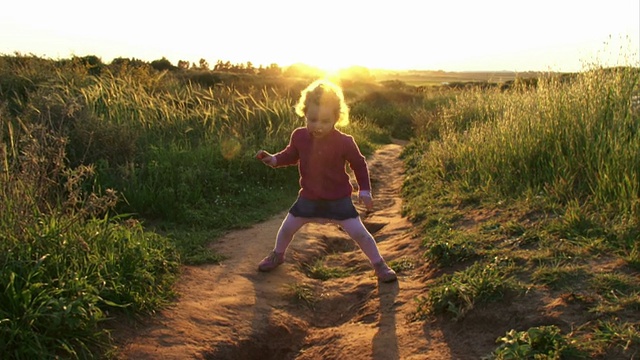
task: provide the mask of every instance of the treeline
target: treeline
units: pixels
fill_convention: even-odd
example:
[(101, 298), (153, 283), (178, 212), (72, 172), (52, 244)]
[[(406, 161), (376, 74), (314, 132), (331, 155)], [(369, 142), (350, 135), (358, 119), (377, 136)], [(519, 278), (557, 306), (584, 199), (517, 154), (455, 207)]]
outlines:
[[(39, 61), (50, 62), (62, 66), (75, 63), (86, 67), (91, 75), (99, 75), (104, 71), (120, 72), (124, 69), (131, 68), (149, 68), (158, 71), (166, 71), (177, 72), (189, 70), (193, 73), (202, 72), (210, 72), (234, 74), (241, 74), (274, 77), (284, 76), (290, 78), (302, 77), (307, 78), (316, 78), (325, 76), (327, 72), (319, 68), (302, 63), (298, 63), (283, 67), (274, 62), (266, 66), (261, 64), (256, 67), (250, 60), (244, 63), (233, 63), (227, 60), (217, 60), (213, 67), (206, 59), (201, 58), (198, 63), (181, 60), (175, 65), (165, 57), (148, 62), (141, 59), (120, 57), (113, 59), (110, 63), (106, 63), (97, 55), (73, 56), (68, 59), (61, 59), (57, 60), (40, 58), (34, 55), (25, 55), (18, 53), (11, 56), (4, 55), (3, 57), (12, 59), (16, 61)], [(344, 79), (373, 81), (375, 78), (368, 68), (360, 66), (352, 66), (339, 71), (339, 77)]]

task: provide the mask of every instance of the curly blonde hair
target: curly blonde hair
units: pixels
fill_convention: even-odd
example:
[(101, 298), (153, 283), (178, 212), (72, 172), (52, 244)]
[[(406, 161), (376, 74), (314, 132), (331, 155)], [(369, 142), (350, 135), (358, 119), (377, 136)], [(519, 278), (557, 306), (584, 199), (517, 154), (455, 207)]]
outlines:
[(315, 81), (308, 86), (301, 92), (301, 96), (295, 108), (295, 113), (303, 118), (306, 114), (307, 108), (309, 104), (315, 104), (319, 106), (329, 106), (334, 108), (337, 121), (336, 122), (336, 126), (345, 126), (349, 124), (349, 108), (344, 99), (343, 91), (340, 86), (326, 79), (320, 79)]

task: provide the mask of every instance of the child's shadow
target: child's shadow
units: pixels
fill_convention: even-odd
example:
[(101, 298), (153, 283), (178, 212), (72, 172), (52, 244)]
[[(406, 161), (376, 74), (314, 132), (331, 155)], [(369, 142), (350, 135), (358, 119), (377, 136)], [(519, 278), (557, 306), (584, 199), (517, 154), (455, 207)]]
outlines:
[(399, 283), (396, 281), (390, 284), (379, 284), (380, 314), (380, 319), (378, 325), (378, 331), (373, 339), (373, 359), (380, 360), (386, 360), (399, 359), (398, 341), (396, 331), (396, 312), (394, 308), (395, 299), (399, 291)]

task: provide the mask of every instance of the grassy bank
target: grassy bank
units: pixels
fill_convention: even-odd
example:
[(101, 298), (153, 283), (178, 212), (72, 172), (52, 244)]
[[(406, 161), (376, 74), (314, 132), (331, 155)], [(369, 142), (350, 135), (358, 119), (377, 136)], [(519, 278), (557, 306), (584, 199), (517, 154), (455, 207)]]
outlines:
[[(111, 315), (125, 313), (135, 317), (152, 313), (172, 300), (172, 287), (181, 265), (221, 261), (222, 257), (205, 246), (229, 229), (247, 226), (289, 206), (297, 193), (297, 171), (294, 167), (275, 171), (253, 159), (258, 148), (276, 152), (286, 145), (292, 130), (303, 123), (293, 112), (293, 105), (308, 79), (260, 76), (233, 76), (234, 82), (224, 82), (225, 74), (187, 70), (159, 71), (141, 62), (123, 62), (98, 68), (80, 59), (52, 61), (28, 56), (5, 56), (0, 58), (0, 139), (1, 184), (0, 189), (0, 282), (4, 291), (0, 298), (0, 351), (14, 359), (49, 358), (97, 358), (109, 348), (108, 320)], [(387, 132), (361, 112), (345, 130), (356, 137), (367, 155), (390, 138)], [(217, 80), (212, 85), (200, 80), (206, 75)], [(353, 92), (352, 102), (367, 88)]]
[(536, 84), (518, 82), (510, 89), (468, 90), (460, 92), (450, 104), (416, 117), (417, 135), (403, 154), (408, 166), (403, 192), (406, 202), (404, 211), (420, 228), (426, 261), (444, 273), (434, 279), (429, 291), (417, 301), (416, 319), (442, 316), (462, 321), (466, 315), (491, 303), (501, 303), (505, 312), (521, 313), (511, 307), (523, 306), (523, 317), (559, 302), (568, 308), (582, 308), (583, 314), (570, 322), (559, 315), (549, 316), (544, 324), (530, 324), (496, 336), (498, 345), (491, 358), (627, 358), (640, 349), (640, 280), (638, 276), (640, 260), (640, 112), (638, 105), (640, 71), (635, 67), (609, 69), (594, 68), (572, 77), (541, 77)]

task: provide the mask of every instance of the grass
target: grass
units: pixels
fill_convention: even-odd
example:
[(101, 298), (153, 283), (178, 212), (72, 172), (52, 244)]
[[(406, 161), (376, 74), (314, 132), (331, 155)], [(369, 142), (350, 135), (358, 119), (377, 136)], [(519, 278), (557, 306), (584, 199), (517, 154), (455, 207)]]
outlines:
[(640, 325), (623, 322), (619, 320), (610, 320), (598, 321), (593, 330), (593, 339), (596, 346), (594, 347), (616, 348), (620, 349), (623, 352), (630, 352), (635, 349), (636, 353), (640, 348)]
[(425, 257), (433, 263), (444, 267), (463, 262), (474, 258), (478, 255), (474, 247), (475, 243), (468, 239), (466, 239), (461, 235), (450, 240), (438, 238), (433, 241), (429, 242), (428, 249), (425, 254)]
[[(302, 123), (291, 110), (303, 83), (298, 79), (222, 82), (209, 86), (171, 72), (162, 72), (141, 64), (102, 68), (98, 74), (77, 60), (56, 61), (20, 56), (1, 56), (0, 61), (0, 251), (0, 280), (4, 291), (0, 299), (0, 349), (14, 358), (95, 358), (110, 347), (108, 334), (101, 327), (110, 312), (123, 311), (137, 317), (157, 310), (173, 299), (172, 287), (180, 265), (224, 261), (206, 246), (223, 232), (261, 220), (289, 205), (297, 193), (297, 169), (272, 170), (252, 158), (258, 148), (274, 152), (286, 146), (291, 130)], [(516, 297), (524, 304), (534, 294), (543, 299), (562, 299), (569, 306), (584, 306), (584, 318), (573, 319), (571, 332), (548, 324), (499, 334), (494, 358), (580, 356), (626, 358), (638, 351), (639, 297), (640, 159), (640, 112), (633, 100), (639, 95), (640, 69), (635, 65), (616, 68), (590, 68), (576, 74), (543, 74), (534, 81), (515, 80), (509, 84), (418, 88), (394, 81), (377, 84), (354, 83), (344, 89), (352, 110), (352, 124), (344, 130), (354, 136), (366, 155), (394, 137), (410, 140), (402, 155), (407, 167), (403, 189), (403, 212), (420, 232), (425, 257), (390, 262), (395, 271), (407, 271), (421, 263), (439, 269), (424, 295), (416, 299), (415, 320), (439, 316), (464, 322), (467, 314), (486, 304)], [(317, 299), (310, 284), (292, 284), (289, 289), (293, 298), (312, 308)], [(318, 262), (308, 268), (319, 279), (346, 276), (349, 269), (335, 269)]]
[(424, 319), (433, 314), (445, 314), (456, 320), (461, 319), (478, 304), (500, 300), (509, 292), (516, 291), (519, 287), (511, 275), (513, 265), (511, 261), (504, 259), (496, 259), (487, 263), (477, 262), (464, 270), (455, 272), (450, 275), (445, 275), (441, 277), (431, 286), (426, 295), (417, 300), (418, 305), (413, 319)]
[[(402, 154), (407, 169), (402, 191), (405, 200), (403, 212), (420, 229), (425, 260), (440, 270), (424, 296), (416, 299), (415, 319), (427, 319), (440, 314), (464, 323), (465, 315), (489, 301), (505, 301), (509, 292), (517, 297), (519, 303), (537, 303), (542, 295), (546, 305), (554, 299), (564, 299), (569, 307), (579, 306), (585, 308), (583, 317), (567, 319), (573, 331), (565, 332), (553, 324), (525, 329), (513, 329), (498, 338), (498, 346), (489, 358), (628, 358), (638, 351), (638, 245), (640, 182), (640, 132), (640, 112), (630, 100), (640, 93), (640, 72), (637, 65), (612, 69), (592, 68), (570, 77), (541, 77), (536, 86), (513, 87), (509, 90), (485, 89), (466, 89), (436, 111), (439, 121), (434, 123), (433, 112), (415, 112), (416, 135)], [(511, 259), (509, 266), (488, 271), (488, 259)]]
[(307, 283), (295, 283), (287, 285), (288, 293), (295, 301), (304, 305), (311, 309), (313, 309), (317, 300), (314, 289), (312, 285)]
[(553, 325), (548, 326), (532, 327), (525, 331), (519, 331), (511, 330), (503, 337), (498, 338), (497, 342), (501, 345), (489, 356), (483, 359), (578, 359), (587, 358), (585, 354), (579, 351), (567, 336), (563, 335), (561, 329)]
[(584, 267), (571, 265), (563, 266), (558, 264), (558, 265), (539, 266), (533, 272), (531, 277), (533, 282), (537, 284), (542, 284), (548, 286), (553, 289), (560, 290), (570, 291), (579, 289), (587, 276), (588, 270)]
[[(291, 131), (302, 124), (292, 108), (304, 83), (300, 79), (244, 77), (237, 82), (218, 82), (211, 87), (180, 72), (158, 71), (138, 60), (91, 68), (83, 59), (48, 60), (18, 55), (0, 57), (0, 218), (0, 282), (5, 289), (0, 299), (0, 350), (16, 358), (94, 358), (109, 352), (110, 337), (103, 325), (108, 313), (124, 312), (136, 318), (156, 311), (173, 300), (172, 288), (182, 264), (217, 263), (225, 259), (207, 246), (226, 231), (251, 225), (289, 207), (298, 192), (298, 175), (295, 167), (273, 170), (253, 158), (259, 148), (275, 152), (287, 146)], [(369, 154), (383, 143), (391, 141), (390, 134), (365, 115), (355, 116), (345, 131), (356, 138), (364, 154)]]
[(392, 268), (396, 273), (400, 273), (408, 271), (413, 269), (416, 268), (417, 264), (418, 264), (418, 260), (412, 258), (402, 257), (401, 258), (392, 260), (388, 262), (388, 266)]
[(307, 265), (306, 270), (308, 276), (314, 279), (318, 279), (324, 281), (335, 278), (342, 278), (347, 277), (351, 274), (353, 270), (349, 268), (337, 267), (326, 266), (323, 259), (318, 259), (311, 264)]

